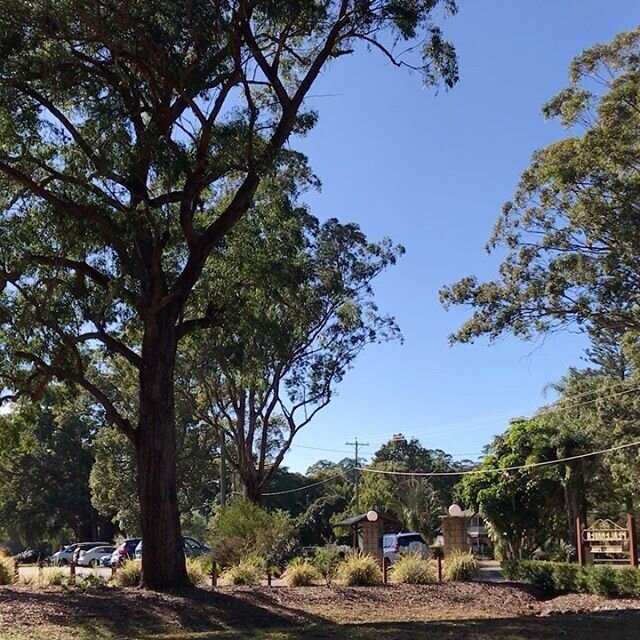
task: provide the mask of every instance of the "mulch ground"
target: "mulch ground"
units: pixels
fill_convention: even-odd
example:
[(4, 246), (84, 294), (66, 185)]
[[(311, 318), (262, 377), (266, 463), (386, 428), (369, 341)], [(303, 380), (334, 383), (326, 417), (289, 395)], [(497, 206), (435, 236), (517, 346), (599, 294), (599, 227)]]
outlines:
[(472, 617), (477, 620), (572, 614), (625, 610), (640, 610), (640, 600), (614, 600), (592, 595), (572, 594), (549, 600), (542, 599), (535, 591), (524, 586), (506, 583), (445, 583), (425, 586), (393, 585), (372, 588), (316, 587), (297, 588), (277, 587), (222, 587), (216, 590), (196, 589), (179, 594), (158, 594), (135, 589), (106, 588), (85, 592), (52, 587), (39, 589), (27, 586), (0, 587), (0, 628), (18, 628), (48, 624), (73, 626), (79, 621), (130, 633), (136, 629), (161, 632), (173, 629), (197, 630), (291, 628), (319, 622), (358, 623), (462, 620)]

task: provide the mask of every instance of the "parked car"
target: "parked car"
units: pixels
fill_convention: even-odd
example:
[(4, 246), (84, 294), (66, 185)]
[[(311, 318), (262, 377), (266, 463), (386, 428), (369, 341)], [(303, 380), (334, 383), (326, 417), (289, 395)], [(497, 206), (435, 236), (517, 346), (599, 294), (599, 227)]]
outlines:
[(141, 538), (130, 538), (125, 540), (119, 544), (111, 556), (110, 563), (111, 566), (120, 566), (124, 560), (135, 558), (135, 550), (138, 544), (141, 540)]
[(103, 555), (99, 558), (98, 562), (98, 566), (103, 567), (110, 567), (112, 566), (111, 562), (112, 554), (108, 553), (110, 554)]
[(14, 561), (21, 564), (29, 564), (36, 563), (42, 560), (46, 560), (49, 556), (51, 552), (51, 549), (42, 548), (36, 549), (28, 548), (23, 551), (13, 556)]
[[(184, 552), (187, 557), (198, 557), (206, 554), (211, 550), (208, 546), (201, 543), (195, 539), (190, 537), (184, 536), (183, 539), (183, 546)], [(143, 545), (141, 539), (135, 550), (135, 559), (142, 559), (142, 553)]]
[(88, 549), (80, 549), (77, 561), (78, 566), (95, 567), (99, 565), (100, 557), (108, 554), (110, 555), (115, 551), (116, 547), (112, 545), (108, 545), (104, 546), (98, 546)]
[(71, 561), (75, 559), (77, 561), (80, 551), (90, 549), (99, 546), (107, 546), (111, 543), (104, 541), (97, 541), (95, 542), (91, 542), (75, 543), (64, 547), (52, 555), (49, 560), (51, 565), (58, 566), (64, 566), (70, 564)]
[(414, 532), (408, 532), (404, 533), (391, 533), (383, 535), (383, 557), (391, 564), (397, 561), (401, 553), (411, 552), (420, 554), (424, 558), (429, 558), (429, 548), (421, 534)]

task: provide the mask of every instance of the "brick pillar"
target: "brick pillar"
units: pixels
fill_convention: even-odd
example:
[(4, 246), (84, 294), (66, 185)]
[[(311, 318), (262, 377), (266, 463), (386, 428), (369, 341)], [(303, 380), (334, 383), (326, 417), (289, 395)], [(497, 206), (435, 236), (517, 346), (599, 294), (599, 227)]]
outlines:
[(380, 519), (374, 522), (366, 521), (362, 522), (362, 550), (363, 554), (371, 556), (381, 562), (383, 557), (383, 553), (380, 541), (383, 534), (384, 525)]
[(467, 540), (467, 527), (468, 519), (464, 517), (454, 516), (445, 516), (442, 521), (442, 529), (444, 540), (444, 550), (445, 556), (452, 551), (457, 550), (467, 552), (469, 547)]

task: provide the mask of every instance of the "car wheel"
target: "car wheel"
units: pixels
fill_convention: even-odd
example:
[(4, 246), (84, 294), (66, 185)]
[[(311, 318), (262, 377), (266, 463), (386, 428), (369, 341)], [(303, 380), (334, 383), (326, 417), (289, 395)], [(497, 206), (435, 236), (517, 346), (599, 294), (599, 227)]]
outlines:
[(98, 567), (98, 561), (94, 559), (90, 561), (89, 565), (91, 568), (95, 568)]
[(68, 561), (64, 558), (60, 560), (58, 564), (61, 566), (65, 566), (68, 565)]

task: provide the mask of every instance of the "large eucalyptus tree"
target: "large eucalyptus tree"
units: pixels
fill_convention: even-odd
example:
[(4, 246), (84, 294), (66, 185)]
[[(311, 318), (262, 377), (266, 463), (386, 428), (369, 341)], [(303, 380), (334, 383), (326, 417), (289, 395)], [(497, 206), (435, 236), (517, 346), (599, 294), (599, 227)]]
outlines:
[[(93, 395), (108, 417), (137, 447), (139, 493), (145, 550), (142, 582), (152, 589), (166, 589), (188, 584), (180, 537), (176, 490), (174, 414), (174, 369), (179, 341), (193, 332), (222, 322), (225, 315), (198, 303), (199, 281), (208, 260), (222, 249), (221, 240), (249, 208), (262, 178), (301, 159), (285, 145), (294, 136), (303, 134), (315, 123), (315, 114), (303, 105), (309, 90), (328, 63), (362, 48), (377, 49), (394, 62), (420, 68), (427, 82), (452, 84), (458, 79), (454, 52), (433, 21), (435, 10), (455, 11), (453, 0), (105, 0), (3, 0), (0, 19), (0, 375), (5, 397), (37, 392), (53, 378), (74, 382)], [(118, 366), (132, 368), (138, 376), (138, 401), (135, 407), (125, 406), (113, 384), (101, 377)], [(392, 45), (403, 40), (423, 45), (415, 61), (396, 59)]]

